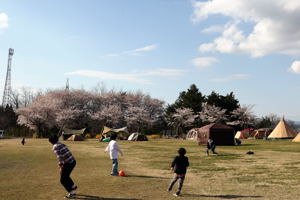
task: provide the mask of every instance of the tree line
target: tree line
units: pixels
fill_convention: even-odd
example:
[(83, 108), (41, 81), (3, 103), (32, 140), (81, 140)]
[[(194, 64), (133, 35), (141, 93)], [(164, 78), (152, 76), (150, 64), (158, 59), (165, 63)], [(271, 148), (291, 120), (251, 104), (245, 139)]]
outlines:
[(0, 108), (0, 128), (7, 130), (9, 129), (19, 133), (16, 135), (20, 137), (20, 131), (26, 134), (34, 132), (37, 137), (44, 137), (61, 132), (64, 128), (76, 129), (88, 128), (89, 133), (93, 135), (100, 132), (104, 125), (109, 127), (116, 128), (127, 126), (130, 132), (138, 131), (148, 134), (160, 134), (164, 130), (168, 130), (172, 129), (174, 134), (186, 133), (190, 128), (199, 127), (211, 123), (220, 123), (229, 125), (238, 130), (251, 127), (258, 128), (264, 127), (265, 128), (274, 127), (280, 118), (273, 114), (258, 119), (252, 112), (253, 105), (244, 106), (240, 105), (233, 92), (225, 95), (221, 95), (214, 91), (210, 94), (206, 96), (201, 93), (194, 83), (186, 91), (182, 91), (176, 101), (172, 104), (166, 105), (164, 101), (154, 98), (141, 92), (109, 91), (101, 89), (92, 91), (78, 90), (64, 90), (60, 89), (51, 91), (33, 93), (33, 92), (24, 89), (19, 93), (14, 92), (13, 105), (5, 108)]

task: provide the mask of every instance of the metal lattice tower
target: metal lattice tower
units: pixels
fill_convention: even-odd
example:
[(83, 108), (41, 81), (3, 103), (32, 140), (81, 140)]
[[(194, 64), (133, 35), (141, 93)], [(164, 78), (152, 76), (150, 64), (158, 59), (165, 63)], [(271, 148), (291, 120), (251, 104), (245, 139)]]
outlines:
[(67, 79), (66, 86), (65, 90), (69, 91), (69, 79)]
[(7, 71), (5, 85), (3, 95), (2, 106), (5, 107), (7, 106), (5, 105), (12, 105), (11, 100), (12, 89), (11, 86), (11, 63), (12, 57), (14, 53), (14, 49), (10, 48), (9, 47), (8, 60)]

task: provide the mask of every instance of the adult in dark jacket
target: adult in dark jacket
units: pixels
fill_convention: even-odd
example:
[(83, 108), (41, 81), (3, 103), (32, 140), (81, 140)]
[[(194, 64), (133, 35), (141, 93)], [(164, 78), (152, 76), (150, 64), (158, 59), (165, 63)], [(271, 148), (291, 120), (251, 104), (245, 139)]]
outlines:
[(173, 186), (179, 178), (179, 185), (177, 191), (174, 195), (175, 196), (179, 196), (184, 182), (187, 169), (187, 168), (189, 165), (188, 157), (185, 156), (186, 152), (187, 151), (183, 148), (178, 149), (178, 153), (179, 155), (175, 157), (171, 165), (171, 169), (174, 173), (174, 176), (168, 188), (168, 191), (171, 191)]

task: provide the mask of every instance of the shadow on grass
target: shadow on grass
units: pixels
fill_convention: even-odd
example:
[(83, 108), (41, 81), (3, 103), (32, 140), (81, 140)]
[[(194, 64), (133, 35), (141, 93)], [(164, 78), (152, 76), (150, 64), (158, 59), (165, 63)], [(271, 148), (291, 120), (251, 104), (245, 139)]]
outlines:
[(172, 178), (162, 177), (151, 176), (139, 175), (126, 175), (126, 177), (130, 177), (143, 178), (147, 178), (162, 179), (170, 179)]
[(213, 198), (228, 199), (236, 199), (251, 198), (263, 198), (263, 196), (253, 196), (237, 195), (208, 195), (192, 194), (185, 194), (182, 196), (189, 197), (200, 197)]
[(96, 196), (89, 195), (83, 194), (78, 194), (74, 197), (72, 198), (75, 199), (90, 200), (143, 200), (141, 199), (137, 199), (129, 198), (131, 199), (125, 198), (107, 198)]
[[(213, 156), (216, 156), (216, 158), (219, 157), (219, 159), (230, 159), (228, 160), (232, 159), (236, 159), (242, 156), (239, 154), (216, 154)], [(211, 154), (210, 157), (212, 157)], [(207, 157), (209, 157), (208, 155)]]
[(210, 156), (224, 157), (235, 157), (236, 155), (236, 157), (240, 155), (237, 154), (212, 154), (208, 156)]

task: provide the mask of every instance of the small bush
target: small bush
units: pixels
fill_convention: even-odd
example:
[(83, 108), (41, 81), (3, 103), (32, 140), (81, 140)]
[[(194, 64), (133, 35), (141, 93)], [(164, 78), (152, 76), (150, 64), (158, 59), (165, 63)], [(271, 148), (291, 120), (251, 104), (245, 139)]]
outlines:
[(101, 134), (97, 134), (95, 137), (97, 139), (99, 139), (103, 136)]

